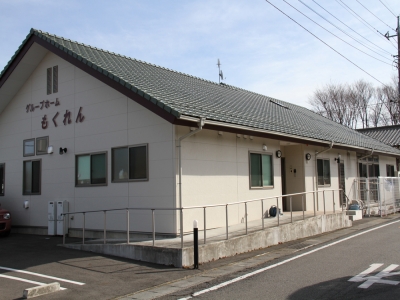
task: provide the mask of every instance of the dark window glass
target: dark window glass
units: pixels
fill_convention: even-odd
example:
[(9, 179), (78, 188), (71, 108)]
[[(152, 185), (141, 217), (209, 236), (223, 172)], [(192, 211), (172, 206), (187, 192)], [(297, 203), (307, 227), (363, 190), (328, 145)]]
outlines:
[(47, 71), (47, 95), (51, 94), (52, 92), (52, 68), (48, 68)]
[(106, 182), (106, 157), (104, 153), (102, 154), (91, 155), (91, 184), (105, 184)]
[(3, 196), (4, 194), (5, 177), (5, 166), (4, 164), (0, 164), (0, 196)]
[(394, 165), (388, 165), (386, 166), (387, 172), (387, 177), (395, 177)]
[(47, 154), (47, 147), (48, 149), (49, 140), (48, 136), (46, 137), (44, 137), (36, 138), (36, 155)]
[(58, 91), (58, 66), (54, 66), (53, 69), (53, 93), (57, 93)]
[(40, 194), (41, 190), (41, 161), (39, 160), (36, 160), (32, 161), (24, 161), (23, 170), (23, 174), (24, 178), (23, 183), (23, 194), (26, 195)]
[(129, 148), (129, 179), (146, 179), (147, 177), (147, 151), (146, 146), (142, 146), (138, 147), (133, 147)]
[(317, 171), (318, 181), (318, 185), (322, 186), (325, 185), (330, 185), (330, 161), (327, 159), (317, 159)]
[(112, 180), (115, 181), (124, 181), (128, 180), (128, 176), (129, 168), (128, 170), (129, 161), (128, 152), (128, 148), (118, 148), (112, 150)]
[(250, 170), (251, 168), (251, 186), (254, 187), (260, 187), (262, 186), (261, 181), (262, 177), (261, 170), (261, 155), (259, 154), (255, 154), (251, 153), (250, 155), (251, 161)]

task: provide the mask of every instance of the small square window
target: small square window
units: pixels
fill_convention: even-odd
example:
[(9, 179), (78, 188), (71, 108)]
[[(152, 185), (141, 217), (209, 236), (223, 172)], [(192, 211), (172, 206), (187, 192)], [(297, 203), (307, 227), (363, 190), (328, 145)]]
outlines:
[(46, 137), (42, 137), (36, 138), (36, 155), (40, 155), (47, 154), (47, 150), (49, 143), (49, 138), (48, 136)]
[(34, 156), (35, 154), (35, 139), (28, 139), (23, 141), (23, 156)]

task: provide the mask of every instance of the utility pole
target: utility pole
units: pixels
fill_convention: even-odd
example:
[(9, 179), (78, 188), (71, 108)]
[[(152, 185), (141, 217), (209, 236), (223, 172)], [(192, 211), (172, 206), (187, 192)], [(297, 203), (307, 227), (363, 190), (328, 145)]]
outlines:
[[(389, 40), (390, 38), (397, 37), (398, 47), (398, 51), (397, 55), (394, 55), (394, 57), (397, 57), (397, 61), (398, 77), (398, 107), (400, 107), (400, 16), (398, 16), (397, 19), (397, 29), (396, 27), (397, 34), (390, 36), (388, 31), (384, 36)], [(399, 113), (400, 115), (400, 112)]]

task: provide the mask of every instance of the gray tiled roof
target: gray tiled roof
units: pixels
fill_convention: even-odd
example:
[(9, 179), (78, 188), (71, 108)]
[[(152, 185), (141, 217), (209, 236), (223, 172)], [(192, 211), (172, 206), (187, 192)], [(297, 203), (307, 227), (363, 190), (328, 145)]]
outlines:
[[(334, 141), (335, 144), (372, 149), (376, 151), (400, 155), (400, 151), (362, 134), (325, 118), (305, 108), (229, 85), (220, 84), (164, 68), (66, 39), (47, 33), (32, 29), (24, 42), (11, 60), (9, 65), (31, 35), (35, 35), (51, 44), (97, 71), (111, 78), (177, 117), (187, 116), (200, 117), (234, 126), (238, 125), (248, 127), (255, 130), (265, 130), (273, 134), (294, 136), (299, 138), (327, 142)], [(8, 66), (8, 64), (0, 75), (0, 80)]]
[(395, 125), (393, 126), (388, 126), (372, 128), (360, 129), (358, 131), (373, 138), (382, 142), (388, 145), (397, 147), (400, 146), (400, 125)]

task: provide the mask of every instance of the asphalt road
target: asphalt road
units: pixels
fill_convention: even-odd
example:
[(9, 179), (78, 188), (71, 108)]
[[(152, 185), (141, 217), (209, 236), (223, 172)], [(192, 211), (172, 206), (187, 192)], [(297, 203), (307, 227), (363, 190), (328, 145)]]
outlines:
[(293, 255), (282, 257), (263, 265), (221, 278), (163, 298), (164, 299), (286, 299), (294, 300), (303, 299), (400, 299), (400, 220), (393, 220), (391, 224), (363, 234), (356, 232), (345, 240), (341, 241), (342, 238), (300, 251)]

